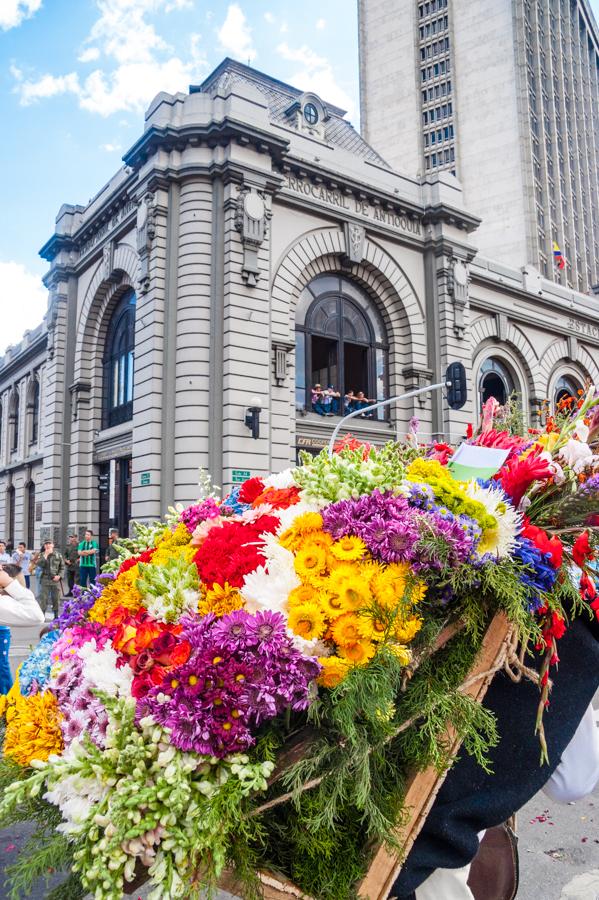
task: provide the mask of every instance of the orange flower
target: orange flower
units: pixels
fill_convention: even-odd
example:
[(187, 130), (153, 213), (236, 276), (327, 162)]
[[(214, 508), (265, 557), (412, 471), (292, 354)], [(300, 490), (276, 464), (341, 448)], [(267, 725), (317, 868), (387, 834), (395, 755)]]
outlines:
[(18, 696), (14, 705), (7, 708), (6, 729), (3, 750), (4, 755), (11, 758), (21, 766), (29, 766), (33, 760), (45, 761), (53, 754), (60, 754), (64, 747), (60, 725), (60, 714), (55, 696), (49, 690), (29, 697)]

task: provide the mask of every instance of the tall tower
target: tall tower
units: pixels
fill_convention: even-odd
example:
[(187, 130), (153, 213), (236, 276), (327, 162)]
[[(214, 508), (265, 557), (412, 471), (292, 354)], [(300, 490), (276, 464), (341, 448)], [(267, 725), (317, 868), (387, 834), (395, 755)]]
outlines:
[[(365, 138), (397, 169), (425, 175), (445, 169), (461, 180), (468, 209), (484, 220), (476, 236), (480, 252), (512, 266), (535, 265), (545, 276), (586, 293), (599, 282), (599, 32), (587, 0), (415, 0), (358, 0), (362, 129)], [(562, 271), (554, 263), (554, 241), (567, 263)]]

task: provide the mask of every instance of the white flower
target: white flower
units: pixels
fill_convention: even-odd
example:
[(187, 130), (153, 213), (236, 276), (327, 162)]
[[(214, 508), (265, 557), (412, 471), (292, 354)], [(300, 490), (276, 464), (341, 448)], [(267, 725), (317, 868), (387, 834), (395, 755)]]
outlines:
[(590, 432), (589, 426), (585, 423), (583, 419), (581, 419), (577, 422), (575, 430), (575, 434), (578, 440), (586, 444), (588, 440)]
[[(299, 500), (301, 501), (287, 508), (288, 509), (276, 510), (280, 521), (280, 525), (277, 531), (278, 536), (282, 534), (291, 527), (296, 518), (308, 512), (320, 512), (322, 507), (317, 502), (306, 500)], [(326, 500), (324, 505), (327, 505)]]
[(127, 697), (131, 696), (131, 688), (133, 673), (129, 666), (117, 667), (118, 655), (111, 645), (106, 645), (100, 652), (95, 648), (95, 641), (84, 645), (79, 652), (80, 657), (84, 662), (83, 672), (85, 680), (90, 682), (95, 688), (112, 696), (118, 696)]
[(294, 647), (306, 657), (326, 657), (332, 654), (332, 649), (319, 639), (315, 638), (307, 640), (296, 634), (288, 628), (287, 635), (292, 639)]
[(288, 468), (277, 474), (273, 474), (264, 479), (265, 488), (271, 487), (277, 489), (286, 489), (297, 485), (293, 476), (293, 470)]
[(497, 527), (485, 531), (477, 549), (480, 555), (490, 553), (498, 558), (508, 556), (513, 548), (522, 523), (522, 516), (508, 501), (504, 492), (500, 487), (491, 487), (483, 488), (474, 481), (470, 481), (466, 488), (466, 493), (470, 498), (483, 504), (488, 513), (497, 519)]
[(562, 459), (573, 469), (575, 473), (579, 473), (589, 466), (594, 465), (596, 458), (587, 443), (574, 439), (570, 439), (558, 452), (558, 456)]
[(252, 613), (262, 610), (278, 611), (287, 616), (287, 602), (290, 592), (301, 584), (300, 580), (295, 571), (293, 554), (281, 546), (273, 535), (264, 534), (265, 543), (263, 551), (266, 557), (266, 563), (245, 576), (240, 592), (245, 601), (246, 609)]
[(67, 835), (78, 833), (98, 803), (102, 801), (108, 792), (108, 787), (98, 779), (90, 777), (84, 777), (76, 773), (75, 774), (61, 775), (60, 779), (44, 794), (44, 799), (55, 805), (60, 809), (64, 822), (59, 825), (57, 830)]

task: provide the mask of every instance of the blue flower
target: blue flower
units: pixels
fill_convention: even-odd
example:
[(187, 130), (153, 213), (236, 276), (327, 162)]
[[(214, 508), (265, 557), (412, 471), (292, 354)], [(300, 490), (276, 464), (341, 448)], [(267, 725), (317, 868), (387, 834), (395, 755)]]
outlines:
[(22, 695), (26, 696), (35, 691), (43, 689), (49, 677), (52, 663), (51, 656), (52, 649), (59, 636), (59, 631), (56, 629), (45, 634), (36, 647), (22, 664), (19, 671), (19, 687)]
[(551, 564), (551, 554), (541, 552), (529, 539), (520, 537), (517, 540), (513, 556), (525, 564), (519, 575), (521, 582), (528, 588), (528, 603), (530, 612), (534, 612), (544, 605), (545, 601), (541, 595), (551, 591), (556, 581), (557, 572)]

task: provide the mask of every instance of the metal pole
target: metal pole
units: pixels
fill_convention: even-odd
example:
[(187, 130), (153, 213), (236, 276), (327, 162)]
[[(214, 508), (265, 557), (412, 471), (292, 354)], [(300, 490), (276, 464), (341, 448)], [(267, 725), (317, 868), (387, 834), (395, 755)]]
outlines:
[(402, 395), (399, 395), (352, 412), (342, 418), (336, 426), (331, 437), (328, 447), (328, 453), (330, 458), (332, 458), (335, 441), (340, 429), (348, 420), (365, 413), (399, 401), (420, 395), (429, 392), (451, 386), (451, 381), (445, 381), (421, 388), (413, 390)]

